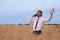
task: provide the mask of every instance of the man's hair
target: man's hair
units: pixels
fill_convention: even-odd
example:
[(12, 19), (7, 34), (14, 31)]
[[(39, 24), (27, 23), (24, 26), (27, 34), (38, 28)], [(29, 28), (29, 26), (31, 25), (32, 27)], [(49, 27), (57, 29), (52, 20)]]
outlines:
[[(37, 10), (37, 12), (41, 13), (40, 17), (41, 15), (42, 17), (42, 11), (41, 10)], [(36, 17), (37, 15), (37, 13), (33, 15)]]
[(38, 12), (42, 13), (41, 9), (40, 11), (39, 9)]

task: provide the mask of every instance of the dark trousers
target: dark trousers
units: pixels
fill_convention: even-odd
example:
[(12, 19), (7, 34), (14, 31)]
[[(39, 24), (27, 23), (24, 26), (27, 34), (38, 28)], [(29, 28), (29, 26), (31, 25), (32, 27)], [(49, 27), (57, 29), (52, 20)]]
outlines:
[(33, 34), (37, 35), (41, 34), (41, 30), (37, 30), (39, 31), (33, 31)]

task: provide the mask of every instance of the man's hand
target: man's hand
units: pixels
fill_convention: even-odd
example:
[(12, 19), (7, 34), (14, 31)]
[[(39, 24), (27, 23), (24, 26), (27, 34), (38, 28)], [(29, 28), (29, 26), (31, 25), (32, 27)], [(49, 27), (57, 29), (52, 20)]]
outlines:
[(51, 17), (52, 16), (54, 12), (54, 8), (51, 8), (50, 13)]
[(32, 19), (33, 18), (36, 16), (32, 15)]
[(31, 17), (33, 18), (37, 16), (37, 14), (35, 14)]

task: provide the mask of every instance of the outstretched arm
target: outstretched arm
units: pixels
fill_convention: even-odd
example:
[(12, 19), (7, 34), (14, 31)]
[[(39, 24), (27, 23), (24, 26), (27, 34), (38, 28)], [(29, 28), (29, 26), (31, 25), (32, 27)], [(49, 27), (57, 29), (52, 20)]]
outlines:
[(53, 7), (50, 11), (50, 16), (48, 18), (44, 19), (44, 22), (47, 22), (51, 20), (54, 12), (54, 11)]

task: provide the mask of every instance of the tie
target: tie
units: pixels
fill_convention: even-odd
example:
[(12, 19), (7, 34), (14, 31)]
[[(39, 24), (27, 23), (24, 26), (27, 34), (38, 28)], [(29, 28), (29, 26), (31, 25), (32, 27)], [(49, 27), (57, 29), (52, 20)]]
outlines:
[(39, 18), (39, 16), (36, 22), (35, 29), (36, 29), (38, 24)]

